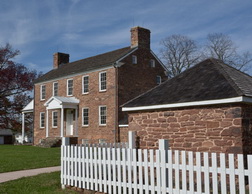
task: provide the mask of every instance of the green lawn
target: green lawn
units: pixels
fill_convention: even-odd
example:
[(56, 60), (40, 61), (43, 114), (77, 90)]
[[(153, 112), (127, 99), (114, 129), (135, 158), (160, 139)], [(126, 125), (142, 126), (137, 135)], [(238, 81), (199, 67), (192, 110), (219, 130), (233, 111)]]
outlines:
[(51, 173), (42, 174), (35, 176), (31, 177), (27, 177), (7, 182), (3, 183), (0, 184), (0, 193), (3, 194), (40, 194), (38, 193), (45, 194), (74, 194), (78, 193), (77, 191), (73, 191), (69, 189), (62, 190), (61, 188), (60, 179), (60, 172), (55, 172)]
[(21, 170), (28, 169), (40, 168), (54, 166), (59, 166), (60, 164), (60, 149), (59, 147), (55, 148), (43, 148), (32, 146), (27, 146), (19, 145), (21, 146), (13, 145), (1, 145), (0, 148), (0, 173), (5, 172)]

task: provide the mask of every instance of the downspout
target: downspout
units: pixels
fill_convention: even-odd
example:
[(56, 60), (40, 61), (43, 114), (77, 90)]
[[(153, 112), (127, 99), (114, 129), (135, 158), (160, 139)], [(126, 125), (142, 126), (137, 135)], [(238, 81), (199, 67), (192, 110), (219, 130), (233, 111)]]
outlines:
[(117, 133), (119, 136), (118, 129), (119, 131), (118, 126), (118, 67), (116, 66), (117, 64), (113, 67), (115, 67), (115, 124), (114, 139), (115, 144), (117, 141)]

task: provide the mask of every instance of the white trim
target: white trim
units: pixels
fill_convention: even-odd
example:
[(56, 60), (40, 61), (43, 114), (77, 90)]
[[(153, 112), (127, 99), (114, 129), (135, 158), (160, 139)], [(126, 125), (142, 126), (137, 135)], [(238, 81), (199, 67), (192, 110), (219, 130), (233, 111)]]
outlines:
[[(89, 125), (89, 107), (83, 107), (82, 110), (82, 126), (84, 127), (88, 127)], [(88, 124), (86, 125), (83, 124), (84, 119), (83, 114), (83, 110), (86, 109), (88, 110)]]
[(149, 106), (129, 107), (124, 107), (123, 106), (122, 111), (131, 111), (148, 110), (159, 109), (170, 108), (187, 107), (194, 106), (211, 105), (220, 104), (233, 103), (244, 102), (248, 103), (252, 103), (252, 99), (251, 97), (247, 97), (241, 96), (239, 97), (228, 98), (215, 100), (197, 101), (193, 102), (175, 103), (173, 104), (153, 105)]
[[(57, 128), (58, 126), (58, 111), (54, 111), (52, 111), (52, 126), (53, 128)], [(57, 125), (55, 127), (54, 122), (54, 113), (56, 112), (57, 114)]]
[[(107, 114), (108, 116), (107, 111), (107, 106), (106, 105), (103, 105), (99, 106), (99, 126), (106, 126), (107, 122)], [(105, 107), (106, 109), (106, 124), (101, 124), (101, 107)]]
[[(88, 94), (89, 92), (89, 75), (86, 75), (82, 76), (82, 94)], [(87, 77), (88, 77), (88, 92), (84, 92), (84, 78)]]
[[(105, 92), (107, 89), (107, 72), (105, 71), (101, 72), (99, 72), (99, 92)], [(102, 74), (105, 73), (106, 75), (106, 89), (103, 89), (102, 91), (101, 86), (101, 74)]]
[[(45, 100), (46, 96), (46, 86), (47, 85), (44, 84), (40, 85), (40, 99), (41, 101)], [(42, 87), (45, 87), (45, 94), (44, 98), (42, 98)]]
[[(40, 128), (44, 128), (45, 128), (45, 112), (40, 112)], [(44, 126), (42, 127), (41, 124), (42, 124), (41, 119), (41, 114), (44, 114)]]
[(74, 87), (75, 86), (72, 86), (72, 94), (70, 95), (69, 94), (69, 89), (68, 85), (69, 83), (68, 82), (72, 80), (73, 81), (73, 85), (75, 84), (74, 83), (73, 78), (70, 79), (67, 79), (67, 96), (72, 96), (73, 96), (73, 91)]
[(55, 78), (56, 79), (52, 79), (36, 83), (33, 85), (39, 85), (53, 82), (54, 81), (58, 81), (64, 79), (70, 79), (76, 76), (82, 75), (84, 74), (88, 74), (94, 72), (101, 71), (105, 71), (109, 69), (114, 68), (114, 65), (116, 64), (110, 64), (109, 66), (102, 68), (92, 70), (88, 71), (85, 71), (69, 75)]
[(120, 124), (119, 127), (128, 127), (130, 125), (126, 124)]
[(57, 94), (59, 90), (58, 86), (59, 86), (58, 82), (53, 82), (53, 96), (59, 96), (57, 95), (59, 94), (55, 95), (55, 84), (57, 84)]

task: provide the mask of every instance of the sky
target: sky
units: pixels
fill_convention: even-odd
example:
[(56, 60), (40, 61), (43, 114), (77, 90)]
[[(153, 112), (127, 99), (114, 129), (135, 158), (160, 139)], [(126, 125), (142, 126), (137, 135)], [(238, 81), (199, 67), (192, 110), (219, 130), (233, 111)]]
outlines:
[(208, 33), (223, 33), (229, 35), (236, 44), (240, 52), (250, 51), (252, 53), (252, 0), (148, 0), (43, 0), (0, 0), (0, 46), (10, 43), (14, 49), (20, 50), (21, 54), (15, 58), (15, 61), (23, 64), (29, 68), (44, 72), (51, 70), (53, 66), (53, 54), (57, 52), (61, 52), (70, 54), (70, 62), (124, 47), (130, 46), (130, 28), (136, 26), (140, 26), (151, 30), (151, 48), (158, 56), (161, 46), (160, 41), (165, 38), (173, 34), (178, 34), (185, 35), (195, 40), (200, 44), (204, 44)]

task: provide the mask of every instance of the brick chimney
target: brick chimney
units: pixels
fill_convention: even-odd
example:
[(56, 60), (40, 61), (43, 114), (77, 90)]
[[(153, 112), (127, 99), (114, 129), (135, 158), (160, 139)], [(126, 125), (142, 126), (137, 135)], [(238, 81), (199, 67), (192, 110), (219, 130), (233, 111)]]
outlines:
[(60, 65), (64, 64), (69, 63), (69, 54), (61, 53), (58, 52), (54, 54), (53, 57), (53, 67), (54, 69), (58, 69)]
[(150, 32), (151, 34), (150, 30), (137, 26), (138, 27), (135, 27), (131, 28), (131, 48), (139, 46), (138, 47), (149, 49), (150, 49)]

